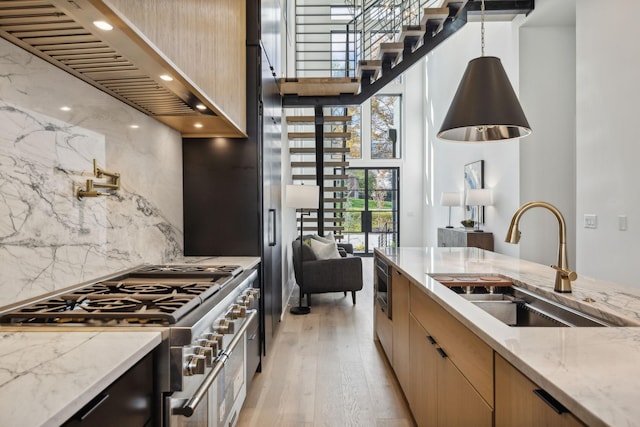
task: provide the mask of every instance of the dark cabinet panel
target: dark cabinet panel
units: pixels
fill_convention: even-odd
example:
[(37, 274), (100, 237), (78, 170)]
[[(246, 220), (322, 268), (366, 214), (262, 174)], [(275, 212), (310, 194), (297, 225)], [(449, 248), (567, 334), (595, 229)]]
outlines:
[(222, 255), (233, 256), (260, 256), (260, 197), (258, 159), (258, 145), (249, 141), (218, 138), (208, 139), (184, 139), (183, 147), (184, 216), (185, 255), (192, 256)]

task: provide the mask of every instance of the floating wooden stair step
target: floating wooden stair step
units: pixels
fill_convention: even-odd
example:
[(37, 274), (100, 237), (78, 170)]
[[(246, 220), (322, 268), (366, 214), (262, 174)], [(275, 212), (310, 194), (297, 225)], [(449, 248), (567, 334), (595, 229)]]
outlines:
[[(288, 139), (315, 139), (315, 132), (288, 132)], [(351, 138), (352, 135), (351, 132), (325, 132), (323, 135), (325, 139), (330, 139)]]
[[(335, 223), (340, 223), (346, 221), (346, 218), (340, 217), (325, 217), (324, 219), (324, 223), (334, 224)], [(313, 217), (309, 218), (310, 217), (306, 217), (302, 219), (304, 223), (316, 223), (317, 221), (317, 217)]]
[[(312, 124), (315, 123), (315, 116), (287, 116), (285, 120), (289, 123), (308, 123)], [(350, 122), (352, 118), (351, 116), (324, 116), (324, 123), (345, 122)]]
[(360, 87), (360, 82), (358, 78), (288, 78), (280, 79), (280, 87), (281, 95), (318, 96), (337, 96), (343, 94), (357, 94)]
[(361, 81), (365, 82), (371, 80), (376, 80), (379, 76), (380, 72), (382, 68), (382, 60), (364, 60), (358, 62), (357, 71), (356, 75), (360, 75)]
[(324, 212), (327, 213), (344, 213), (345, 211), (345, 209), (343, 208), (324, 208)]
[(423, 17), (421, 23), (425, 28), (427, 34), (432, 36), (438, 33), (443, 27), (444, 23), (448, 17), (450, 12), (449, 7), (442, 7), (440, 8), (425, 8)]
[(404, 43), (394, 42), (396, 43), (381, 43), (380, 48), (379, 55), (379, 59), (382, 61), (383, 65), (388, 64), (392, 65), (399, 61), (401, 55), (404, 49)]
[(424, 35), (426, 30), (425, 26), (421, 25), (406, 25), (402, 27), (402, 31), (400, 35), (399, 42), (402, 42), (405, 48), (414, 46)]
[[(313, 174), (297, 174), (292, 176), (293, 181), (294, 180), (315, 180), (317, 175)], [(349, 177), (346, 175), (324, 175), (323, 179), (326, 181), (331, 180), (341, 180), (346, 179)]]
[[(348, 167), (350, 163), (346, 162), (330, 161), (325, 161), (324, 164), (325, 167)], [(307, 162), (301, 161), (294, 161), (296, 162), (291, 162), (291, 167), (314, 167), (316, 166), (316, 162), (310, 162), (312, 161)]]
[(344, 192), (348, 191), (348, 187), (338, 186), (333, 186), (331, 187), (324, 187), (324, 192)]
[(327, 203), (343, 203), (347, 201), (347, 198), (324, 198), (323, 201)]
[[(315, 154), (315, 147), (293, 147), (289, 149), (291, 154)], [(346, 153), (350, 152), (350, 148), (346, 147), (324, 147), (323, 153), (327, 154), (331, 154)]]

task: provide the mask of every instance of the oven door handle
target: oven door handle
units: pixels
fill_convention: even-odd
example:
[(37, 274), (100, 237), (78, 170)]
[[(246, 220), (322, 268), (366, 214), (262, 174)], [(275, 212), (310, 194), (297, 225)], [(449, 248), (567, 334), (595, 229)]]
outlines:
[(245, 321), (238, 331), (229, 345), (227, 350), (225, 350), (219, 358), (215, 366), (200, 385), (194, 394), (184, 406), (175, 408), (172, 409), (172, 415), (182, 415), (188, 417), (192, 416), (200, 402), (201, 402), (206, 395), (209, 389), (221, 371), (228, 357), (234, 350), (238, 343), (245, 335), (247, 329), (253, 318), (257, 316), (257, 310), (248, 310)]

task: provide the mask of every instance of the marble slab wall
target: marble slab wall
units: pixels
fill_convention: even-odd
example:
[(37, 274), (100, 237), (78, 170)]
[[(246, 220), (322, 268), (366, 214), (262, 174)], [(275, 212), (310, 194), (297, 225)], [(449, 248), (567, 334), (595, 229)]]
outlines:
[[(0, 307), (146, 262), (156, 263), (169, 261), (183, 255), (181, 137), (177, 132), (4, 40), (0, 40), (0, 173)], [(122, 188), (113, 195), (79, 199), (75, 195), (77, 188), (86, 186), (86, 179), (106, 182), (93, 176), (93, 158), (104, 170), (121, 173)]]

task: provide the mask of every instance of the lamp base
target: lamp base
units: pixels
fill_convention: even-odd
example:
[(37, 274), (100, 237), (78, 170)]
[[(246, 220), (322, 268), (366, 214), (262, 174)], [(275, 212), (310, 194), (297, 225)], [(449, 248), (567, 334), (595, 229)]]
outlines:
[(453, 226), (449, 225), (444, 228), (455, 228)]
[(474, 229), (474, 232), (485, 232), (481, 229)]
[(290, 313), (296, 315), (305, 315), (310, 313), (310, 307), (299, 306), (295, 306), (290, 309)]

